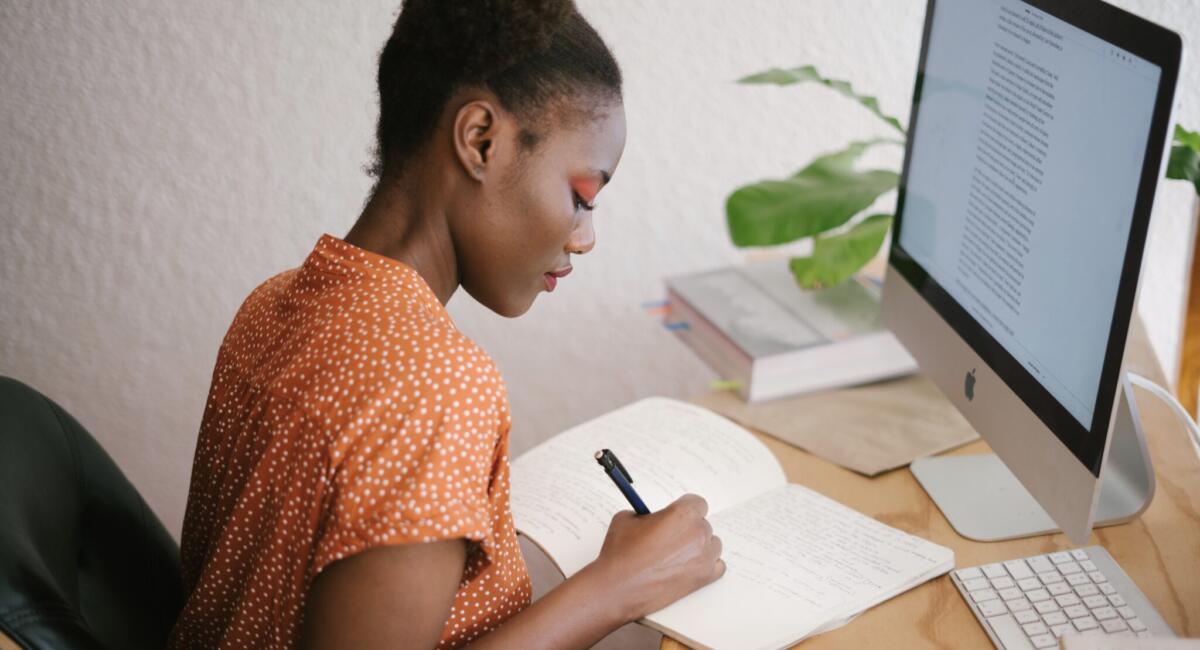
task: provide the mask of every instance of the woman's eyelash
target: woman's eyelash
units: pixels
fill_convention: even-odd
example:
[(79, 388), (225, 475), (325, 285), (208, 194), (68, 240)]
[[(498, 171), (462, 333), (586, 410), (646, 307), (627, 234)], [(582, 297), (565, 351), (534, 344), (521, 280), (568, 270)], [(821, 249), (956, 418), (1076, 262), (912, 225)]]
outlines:
[(573, 192), (573, 197), (574, 205), (577, 210), (581, 208), (588, 211), (593, 211), (595, 208), (595, 204), (590, 204), (583, 200), (581, 196), (577, 192)]

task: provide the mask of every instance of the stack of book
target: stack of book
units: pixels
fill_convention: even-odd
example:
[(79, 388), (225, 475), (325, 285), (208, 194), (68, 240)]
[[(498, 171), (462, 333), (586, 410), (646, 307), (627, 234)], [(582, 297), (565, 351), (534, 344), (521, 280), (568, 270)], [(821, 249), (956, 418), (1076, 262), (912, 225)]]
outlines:
[(777, 259), (686, 275), (667, 279), (667, 323), (723, 380), (732, 382), (744, 400), (755, 402), (818, 390), (855, 385), (916, 372), (916, 362), (880, 321), (880, 286), (867, 280), (850, 280), (829, 288), (805, 290), (798, 287), (785, 260)]

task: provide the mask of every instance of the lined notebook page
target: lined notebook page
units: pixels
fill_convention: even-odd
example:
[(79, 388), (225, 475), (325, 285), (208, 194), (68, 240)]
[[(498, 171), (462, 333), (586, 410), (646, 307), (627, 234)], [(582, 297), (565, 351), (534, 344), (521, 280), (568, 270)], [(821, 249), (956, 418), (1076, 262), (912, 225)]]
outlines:
[(789, 484), (710, 517), (715, 533), (722, 538), (727, 571), (722, 579), (646, 618), (646, 623), (699, 647), (752, 649), (783, 648), (807, 636), (952, 568), (955, 559), (951, 550), (896, 530), (801, 486)]
[(631, 507), (592, 456), (600, 448), (611, 448), (634, 478), (633, 486), (652, 511), (659, 510), (687, 492), (698, 494), (708, 501), (711, 514), (785, 484), (784, 473), (770, 451), (748, 431), (706, 409), (667, 398), (648, 398), (604, 415), (553, 437), (515, 460), (512, 465), (511, 504), (516, 528), (541, 547), (568, 577), (596, 558), (613, 514)]

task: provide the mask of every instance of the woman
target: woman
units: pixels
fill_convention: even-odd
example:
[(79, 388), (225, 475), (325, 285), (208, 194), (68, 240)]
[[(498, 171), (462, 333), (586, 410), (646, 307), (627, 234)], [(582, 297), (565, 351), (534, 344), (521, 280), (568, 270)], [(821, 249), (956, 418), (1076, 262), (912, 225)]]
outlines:
[(689, 495), (651, 516), (615, 515), (598, 559), (533, 605), (508, 503), (508, 405), (502, 380), (489, 356), (455, 328), (443, 307), (460, 285), (478, 301), (505, 317), (518, 316), (571, 270), (570, 258), (593, 248), (593, 200), (617, 167), (626, 139), (620, 73), (607, 47), (569, 0), (482, 1), (406, 0), (379, 63), (378, 185), (345, 241), (324, 235), (303, 264), (260, 285), (242, 305), (222, 345), (200, 431), (183, 532), (182, 553), (189, 598), (172, 635), (172, 647), (414, 648), (419, 647), (582, 647), (720, 577), (725, 568), (701, 498)]

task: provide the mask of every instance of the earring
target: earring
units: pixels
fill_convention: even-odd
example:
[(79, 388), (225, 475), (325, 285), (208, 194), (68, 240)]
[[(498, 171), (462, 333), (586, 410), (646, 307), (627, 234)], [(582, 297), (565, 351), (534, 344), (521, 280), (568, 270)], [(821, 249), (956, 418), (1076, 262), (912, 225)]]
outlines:
[(474, 169), (474, 172), (477, 177), (482, 175), (483, 171), (483, 167), (481, 165), (477, 165)]

